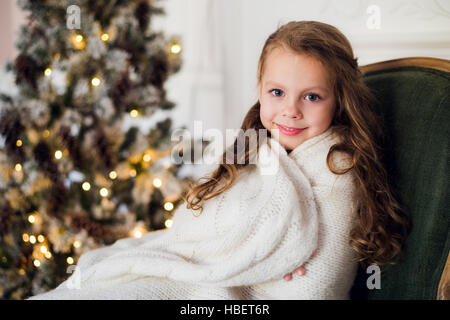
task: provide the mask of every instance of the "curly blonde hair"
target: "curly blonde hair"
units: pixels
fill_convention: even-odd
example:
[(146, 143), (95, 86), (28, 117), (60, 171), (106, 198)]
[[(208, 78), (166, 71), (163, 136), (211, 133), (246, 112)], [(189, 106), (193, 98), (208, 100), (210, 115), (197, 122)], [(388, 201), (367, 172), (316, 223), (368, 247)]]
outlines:
[[(350, 234), (350, 245), (358, 254), (358, 260), (363, 267), (372, 264), (382, 265), (396, 264), (410, 230), (409, 218), (394, 196), (394, 192), (389, 184), (387, 172), (383, 166), (382, 147), (385, 140), (382, 117), (376, 112), (375, 104), (376, 99), (363, 81), (363, 77), (349, 41), (338, 29), (330, 25), (315, 21), (292, 21), (280, 27), (267, 38), (258, 63), (257, 80), (260, 84), (267, 55), (275, 48), (283, 48), (295, 53), (306, 54), (319, 60), (329, 72), (336, 99), (336, 110), (331, 126), (342, 138), (342, 142), (331, 147), (327, 156), (327, 167), (335, 174), (344, 174), (351, 169), (356, 177), (358, 197), (358, 220)], [(198, 179), (195, 183), (190, 185), (185, 199), (188, 208), (202, 211), (202, 201), (215, 197), (232, 186), (241, 168), (250, 165), (249, 158), (258, 151), (261, 142), (257, 135), (258, 143), (250, 150), (249, 143), (245, 140), (245, 162), (238, 162), (236, 148), (242, 136), (238, 136), (231, 147), (234, 155), (234, 163), (226, 163), (226, 149), (222, 156), (223, 162), (209, 175)], [(260, 119), (260, 104), (258, 100), (248, 111), (242, 123), (240, 132), (250, 129), (265, 129)], [(352, 157), (352, 166), (339, 171), (333, 167), (332, 154), (337, 151), (343, 151)], [(224, 185), (215, 190), (220, 184)]]

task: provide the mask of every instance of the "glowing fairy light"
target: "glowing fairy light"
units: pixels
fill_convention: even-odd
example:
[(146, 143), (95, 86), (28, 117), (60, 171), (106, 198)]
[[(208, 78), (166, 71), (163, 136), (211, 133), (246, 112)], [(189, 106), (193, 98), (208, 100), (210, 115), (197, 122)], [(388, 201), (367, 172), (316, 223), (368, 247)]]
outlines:
[(113, 180), (117, 178), (117, 176), (118, 176), (116, 171), (112, 170), (114, 171), (112, 171), (109, 173), (109, 177)]
[(23, 146), (22, 145), (22, 140), (18, 139), (16, 142), (16, 146), (19, 147)]
[(15, 170), (18, 171), (22, 171), (22, 165), (19, 163), (18, 162), (15, 166)]
[(44, 75), (48, 77), (52, 74), (52, 69), (50, 68), (46, 68), (44, 71)]
[(60, 159), (61, 159), (63, 154), (62, 151), (58, 150), (55, 152), (55, 158), (59, 160)]
[(22, 236), (22, 238), (24, 242), (28, 242), (29, 240), (29, 235), (26, 233), (25, 232)]
[(84, 182), (82, 185), (82, 189), (85, 191), (89, 191), (91, 187), (90, 183), (88, 182)]
[(173, 203), (171, 202), (166, 202), (164, 205), (164, 209), (167, 211), (172, 211), (174, 207)]
[(101, 36), (101, 40), (105, 42), (109, 40), (109, 36), (108, 33), (103, 33)]
[(35, 244), (36, 242), (36, 237), (33, 235), (32, 234), (29, 238), (29, 242), (32, 244)]
[(76, 239), (73, 243), (74, 248), (80, 248), (82, 243), (80, 242), (82, 241), (77, 240)]
[(173, 220), (172, 219), (169, 219), (165, 220), (165, 225), (167, 228), (171, 228), (173, 224)]
[(74, 259), (72, 257), (68, 257), (66, 261), (67, 261), (67, 263), (71, 265), (72, 264), (74, 263)]
[(41, 264), (39, 260), (37, 259), (36, 258), (33, 262), (34, 266), (36, 267), (40, 267)]
[(139, 111), (135, 109), (134, 109), (130, 111), (130, 116), (134, 118), (138, 117), (139, 115)]
[(34, 214), (30, 214), (28, 217), (28, 219), (29, 223), (34, 224), (36, 221), (36, 216)]
[(101, 81), (100, 78), (96, 77), (93, 77), (91, 80), (91, 84), (96, 87), (100, 85)]
[(174, 54), (179, 54), (181, 51), (181, 45), (176, 43), (177, 44), (173, 44), (170, 49), (170, 51)]
[(158, 188), (161, 187), (162, 183), (162, 182), (159, 178), (155, 178), (153, 181), (153, 185)]
[(102, 197), (107, 197), (109, 193), (107, 188), (103, 188), (105, 187), (101, 188), (99, 192)]

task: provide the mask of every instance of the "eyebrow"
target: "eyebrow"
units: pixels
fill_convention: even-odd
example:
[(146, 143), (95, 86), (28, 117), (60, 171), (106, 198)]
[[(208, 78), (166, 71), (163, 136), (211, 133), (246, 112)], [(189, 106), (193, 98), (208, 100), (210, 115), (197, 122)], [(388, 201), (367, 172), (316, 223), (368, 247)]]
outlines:
[[(320, 86), (311, 86), (313, 87), (306, 88), (302, 91), (306, 91), (314, 89), (318, 89), (322, 90), (326, 92), (328, 92), (328, 89)], [(282, 87), (284, 86), (276, 82), (272, 81), (267, 81), (266, 80), (265, 85), (272, 85), (278, 87)]]

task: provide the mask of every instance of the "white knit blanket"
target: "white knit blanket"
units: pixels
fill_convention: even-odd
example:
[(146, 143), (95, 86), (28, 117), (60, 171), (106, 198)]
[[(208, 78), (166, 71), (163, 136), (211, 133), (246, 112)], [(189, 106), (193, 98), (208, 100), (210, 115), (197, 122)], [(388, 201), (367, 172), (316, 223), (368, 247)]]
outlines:
[[(253, 299), (278, 298), (265, 296), (264, 291), (250, 293), (247, 289), (260, 284), (278, 281), (308, 260), (318, 245), (319, 222), (318, 211), (310, 182), (296, 162), (275, 139), (269, 137), (271, 148), (266, 144), (261, 146), (256, 166), (248, 167), (240, 173), (233, 187), (220, 195), (205, 201), (202, 214), (186, 208), (185, 202), (175, 211), (172, 228), (148, 233), (141, 238), (121, 239), (112, 245), (87, 252), (80, 257), (74, 273), (54, 290), (35, 296), (30, 299), (241, 299), (245, 297)], [(321, 144), (330, 142), (331, 135), (329, 130), (312, 140), (319, 143), (306, 142), (317, 148)], [(326, 158), (326, 153), (322, 151), (322, 159)], [(299, 151), (294, 149), (292, 155)]]

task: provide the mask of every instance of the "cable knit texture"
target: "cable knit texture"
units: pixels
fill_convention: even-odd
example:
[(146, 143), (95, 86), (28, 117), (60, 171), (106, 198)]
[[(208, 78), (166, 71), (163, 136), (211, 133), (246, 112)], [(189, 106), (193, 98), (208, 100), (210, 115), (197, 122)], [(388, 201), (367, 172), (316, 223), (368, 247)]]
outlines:
[[(80, 257), (74, 273), (57, 288), (29, 299), (222, 299), (226, 300), (271, 299), (348, 299), (350, 289), (356, 275), (357, 266), (356, 257), (349, 245), (349, 234), (355, 215), (355, 182), (351, 171), (343, 175), (334, 175), (326, 166), (326, 157), (330, 147), (340, 139), (330, 128), (321, 134), (307, 140), (289, 153), (273, 137), (261, 146), (256, 165), (246, 167), (240, 172), (234, 185), (223, 193), (204, 202), (204, 212), (187, 209), (185, 202), (175, 211), (172, 228), (148, 233), (141, 238), (128, 238), (119, 240), (112, 245), (87, 252)], [(304, 276), (295, 276), (288, 282), (281, 277), (303, 264), (307, 270)], [(350, 158), (340, 152), (334, 163), (348, 167)], [(311, 259), (312, 254), (317, 248), (319, 253)]]

